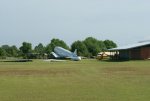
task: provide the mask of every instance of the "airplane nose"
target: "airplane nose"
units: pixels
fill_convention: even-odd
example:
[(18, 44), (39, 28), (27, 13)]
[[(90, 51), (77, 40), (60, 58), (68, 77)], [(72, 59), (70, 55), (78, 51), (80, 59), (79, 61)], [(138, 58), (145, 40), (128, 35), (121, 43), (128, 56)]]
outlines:
[(80, 61), (81, 59), (81, 57), (72, 57), (71, 59), (75, 61)]
[(81, 60), (81, 57), (78, 57), (78, 60)]

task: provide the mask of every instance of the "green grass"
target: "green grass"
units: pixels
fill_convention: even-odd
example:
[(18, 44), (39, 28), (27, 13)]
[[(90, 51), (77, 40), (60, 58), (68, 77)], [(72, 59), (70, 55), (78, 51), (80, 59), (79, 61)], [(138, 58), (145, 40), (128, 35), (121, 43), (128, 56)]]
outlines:
[(0, 62), (0, 101), (149, 101), (150, 99), (150, 61), (136, 61), (114, 62), (109, 62), (93, 60), (85, 60), (77, 62), (73, 61), (59, 62), (45, 62), (41, 60), (35, 60), (32, 62), (23, 63), (7, 62)]

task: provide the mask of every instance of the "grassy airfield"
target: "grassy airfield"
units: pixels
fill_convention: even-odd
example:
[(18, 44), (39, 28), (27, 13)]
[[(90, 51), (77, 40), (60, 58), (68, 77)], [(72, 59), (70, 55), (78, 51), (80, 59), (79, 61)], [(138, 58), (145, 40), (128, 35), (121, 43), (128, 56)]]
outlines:
[(93, 60), (84, 60), (76, 62), (77, 61), (54, 62), (47, 62), (40, 60), (35, 60), (32, 62), (0, 62), (0, 101), (149, 101), (150, 99), (150, 61), (136, 61), (114, 62), (109, 62)]

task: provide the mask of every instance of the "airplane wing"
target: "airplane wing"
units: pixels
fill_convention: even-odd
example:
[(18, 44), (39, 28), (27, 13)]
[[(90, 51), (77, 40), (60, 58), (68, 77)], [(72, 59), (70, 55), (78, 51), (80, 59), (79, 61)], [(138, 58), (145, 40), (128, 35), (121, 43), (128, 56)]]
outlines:
[(60, 56), (53, 52), (50, 53), (56, 58), (59, 58)]

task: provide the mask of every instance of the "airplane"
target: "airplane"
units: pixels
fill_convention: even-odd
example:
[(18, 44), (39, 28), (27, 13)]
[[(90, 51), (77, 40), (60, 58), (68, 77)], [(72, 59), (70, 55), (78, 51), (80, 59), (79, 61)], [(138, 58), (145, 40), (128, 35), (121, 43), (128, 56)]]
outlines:
[(81, 59), (81, 57), (77, 56), (77, 49), (73, 52), (72, 52), (61, 47), (58, 46), (54, 48), (54, 52), (51, 52), (51, 53), (56, 59), (67, 58), (68, 58), (75, 61), (80, 61)]

